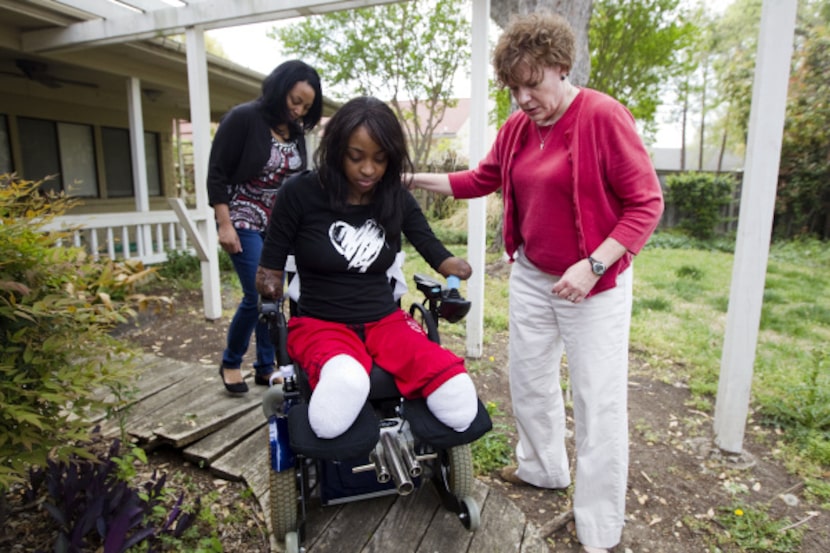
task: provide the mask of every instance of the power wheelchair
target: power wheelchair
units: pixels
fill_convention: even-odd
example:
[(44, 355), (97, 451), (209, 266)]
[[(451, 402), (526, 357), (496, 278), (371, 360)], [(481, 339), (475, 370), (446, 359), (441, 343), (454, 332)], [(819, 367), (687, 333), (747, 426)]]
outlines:
[[(391, 375), (376, 365), (371, 372), (369, 397), (355, 423), (342, 435), (333, 439), (319, 439), (308, 424), (308, 402), (311, 392), (303, 370), (295, 370), (287, 352), (287, 330), (284, 299), (277, 302), (262, 302), (260, 309), (261, 317), (268, 322), (283, 377), (283, 386), (271, 386), (263, 397), (263, 411), (269, 426), (269, 453), (270, 515), (275, 541), (284, 544), (286, 553), (300, 553), (304, 539), (306, 517), (311, 499), (317, 497), (322, 507), (391, 494), (408, 495), (423, 483), (431, 482), (445, 508), (454, 513), (466, 529), (473, 531), (481, 524), (479, 507), (473, 496), (474, 479), (470, 444), (492, 429), (490, 417), (480, 400), (476, 417), (469, 429), (460, 433), (447, 427), (432, 415), (423, 399), (407, 400), (402, 397)], [(471, 304), (459, 294), (457, 278), (450, 277), (447, 288), (434, 279), (417, 273), (413, 280), (425, 299), (411, 305), (409, 311), (433, 342), (440, 343), (438, 320), (457, 322), (466, 316)], [(292, 302), (290, 314), (296, 309)]]

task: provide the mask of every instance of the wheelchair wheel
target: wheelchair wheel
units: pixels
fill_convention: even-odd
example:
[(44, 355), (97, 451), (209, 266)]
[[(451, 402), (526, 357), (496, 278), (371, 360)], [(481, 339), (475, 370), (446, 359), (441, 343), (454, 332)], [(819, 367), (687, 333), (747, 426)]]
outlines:
[(448, 459), (448, 464), (446, 476), (449, 490), (455, 496), (460, 499), (472, 497), (474, 479), (472, 459), (472, 452), (470, 444), (465, 444), (451, 448), (447, 451)]
[(426, 307), (419, 303), (413, 303), (410, 307), (410, 314), (415, 320), (424, 330), (431, 341), (440, 344), (440, 336), (438, 330), (437, 323), (432, 315)]
[(298, 497), (296, 472), (293, 468), (280, 472), (270, 469), (270, 514), (273, 534), (278, 543), (285, 540), (288, 547), (289, 535), (293, 533), (295, 544), (297, 537), (297, 523)]
[(469, 496), (464, 496), (459, 503), (461, 512), (458, 515), (463, 525), (467, 530), (474, 531), (480, 527), (480, 509), (475, 499)]

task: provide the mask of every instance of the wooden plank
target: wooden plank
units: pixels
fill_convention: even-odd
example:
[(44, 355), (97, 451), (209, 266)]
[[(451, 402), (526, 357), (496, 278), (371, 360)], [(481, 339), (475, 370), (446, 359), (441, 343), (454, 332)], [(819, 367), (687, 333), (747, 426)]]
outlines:
[(307, 507), (305, 533), (305, 543), (306, 547), (312, 547), (326, 532), (329, 527), (333, 524), (341, 510), (346, 507), (342, 504), (333, 505), (322, 507), (318, 499), (312, 499)]
[[(106, 436), (113, 431), (119, 431), (122, 424), (129, 430), (139, 425), (141, 421), (162, 406), (177, 399), (190, 385), (186, 377), (193, 375), (194, 365), (168, 359), (161, 358), (160, 363), (147, 366), (152, 372), (146, 380), (142, 378), (137, 381), (142, 382), (137, 401), (118, 411), (117, 415), (101, 426), (103, 431)], [(153, 437), (152, 432), (145, 435), (137, 435), (138, 439), (147, 441)], [(151, 417), (151, 424), (154, 425), (158, 420)]]
[(317, 538), (309, 549), (309, 553), (359, 553), (371, 537), (397, 498), (395, 494), (367, 500), (355, 502), (344, 505), (330, 525), (326, 529), (324, 533)]
[[(468, 550), (474, 534), (464, 528), (456, 513), (451, 512), (441, 506), (417, 549), (417, 553), (454, 552), (464, 552)], [(478, 480), (474, 481), (473, 497), (476, 501), (481, 511), (486, 503), (489, 493), (489, 488)], [(502, 551), (498, 545), (493, 543), (489, 550), (496, 551)]]
[(242, 478), (252, 490), (256, 497), (263, 496), (269, 490), (270, 482), (270, 469), (268, 427), (264, 426), (249, 437), (250, 443), (246, 449), (251, 453), (247, 458), (241, 459), (238, 465), (239, 472)]
[[(261, 393), (250, 392), (243, 397), (228, 396), (217, 376), (199, 378), (193, 376), (141, 402), (138, 406), (137, 416), (131, 419), (128, 429), (129, 433), (140, 440), (151, 442), (163, 439), (180, 448), (194, 442), (238, 417), (261, 401)], [(217, 415), (217, 408), (221, 414)]]
[(362, 551), (366, 553), (383, 553), (393, 550), (397, 553), (413, 552), (426, 532), (440, 505), (437, 495), (431, 488), (431, 484), (421, 486), (408, 496), (398, 497)]
[[(190, 365), (182, 362), (150, 354), (146, 354), (132, 360), (114, 360), (113, 363), (130, 363), (133, 367), (135, 377), (131, 382), (125, 383), (128, 388), (121, 399), (126, 401), (116, 412), (122, 412), (131, 406), (167, 387), (183, 379), (187, 376)], [(108, 388), (101, 388), (95, 393), (104, 401), (114, 403), (118, 400)], [(92, 423), (102, 422), (107, 415), (106, 411), (92, 414), (85, 417)], [(113, 426), (106, 421), (101, 425), (109, 430)]]
[(208, 465), (227, 452), (267, 423), (261, 409), (255, 407), (229, 424), (223, 427), (185, 448), (182, 453), (186, 459), (198, 465), (204, 464)]
[[(481, 524), (470, 545), (469, 551), (473, 552), (486, 551), (499, 551), (500, 553), (519, 552), (524, 535), (524, 530), (526, 523), (526, 518), (519, 508), (505, 496), (495, 490), (491, 490), (481, 513)], [(495, 549), (493, 544), (499, 544)]]
[(138, 398), (142, 399), (154, 394), (169, 386), (190, 376), (197, 365), (154, 355), (144, 355), (138, 368), (139, 373), (135, 382), (138, 389)]
[[(252, 434), (231, 450), (211, 463), (210, 468), (217, 476), (231, 480), (242, 480), (244, 476), (243, 470), (248, 471), (248, 477), (250, 481), (246, 480), (249, 485), (260, 481), (264, 478), (267, 486), (267, 472), (270, 468), (268, 457), (268, 426), (263, 426), (260, 430)], [(255, 472), (263, 472), (264, 476), (255, 474)]]
[[(188, 445), (225, 426), (251, 410), (261, 405), (264, 387), (254, 387), (243, 397), (233, 397), (226, 394), (224, 388), (218, 389), (212, 381), (209, 390), (203, 386), (178, 402), (168, 404), (156, 415), (164, 424), (155, 428), (154, 433), (163, 441), (179, 448)], [(263, 422), (265, 416), (259, 412)]]

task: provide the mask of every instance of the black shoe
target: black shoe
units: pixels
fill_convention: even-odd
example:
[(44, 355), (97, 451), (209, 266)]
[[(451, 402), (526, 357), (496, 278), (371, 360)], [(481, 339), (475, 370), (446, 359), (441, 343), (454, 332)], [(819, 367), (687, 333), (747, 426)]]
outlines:
[(228, 392), (232, 394), (243, 394), (248, 392), (249, 390), (247, 383), (243, 382), (235, 383), (229, 383), (225, 381), (224, 374), (224, 366), (220, 363), (219, 372), (220, 376), (225, 387)]

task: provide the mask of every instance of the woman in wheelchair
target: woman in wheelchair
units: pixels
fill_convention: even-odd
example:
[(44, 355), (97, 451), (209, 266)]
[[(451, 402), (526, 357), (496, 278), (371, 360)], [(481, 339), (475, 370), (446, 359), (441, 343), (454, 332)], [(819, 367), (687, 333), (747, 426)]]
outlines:
[(302, 288), (295, 315), (289, 321), (288, 354), (307, 374), (312, 391), (308, 414), (310, 427), (319, 438), (334, 438), (344, 433), (354, 423), (367, 399), (370, 385), (369, 374), (374, 362), (393, 375), (401, 394), (408, 399), (423, 398), (436, 419), (457, 432), (465, 431), (477, 416), (478, 397), (462, 358), (429, 339), (423, 329), (395, 300), (388, 278), (404, 235), (439, 274), (467, 279), (471, 274), (470, 264), (448, 251), (433, 233), (416, 201), (401, 183), (401, 175), (412, 171), (403, 130), (392, 109), (373, 97), (360, 97), (345, 103), (329, 121), (315, 158), (317, 170), (307, 171), (286, 181), (278, 192), (256, 276), (256, 288), (264, 299), (282, 298), (284, 266), (290, 252), (294, 254)]

